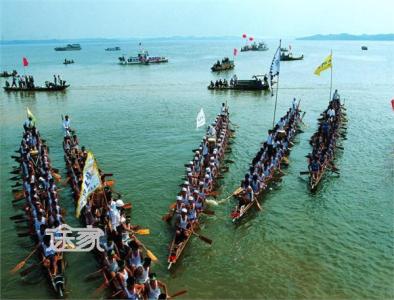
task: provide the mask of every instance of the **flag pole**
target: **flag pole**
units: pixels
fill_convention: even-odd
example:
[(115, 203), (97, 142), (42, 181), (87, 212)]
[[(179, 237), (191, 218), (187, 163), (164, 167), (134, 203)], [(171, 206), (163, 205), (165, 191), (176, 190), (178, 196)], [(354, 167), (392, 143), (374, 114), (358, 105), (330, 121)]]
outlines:
[[(277, 103), (278, 95), (278, 91), (279, 83), (280, 71), (277, 78), (277, 81), (276, 96), (274, 110), (273, 121), (272, 128), (274, 128), (276, 113)], [(279, 48), (277, 51), (280, 51), (281, 45), (281, 41), (280, 39)]]
[(329, 101), (331, 101), (332, 97), (332, 80), (333, 72), (332, 57), (332, 48), (330, 53), (331, 57), (331, 66), (330, 70), (331, 68), (330, 85), (330, 96)]

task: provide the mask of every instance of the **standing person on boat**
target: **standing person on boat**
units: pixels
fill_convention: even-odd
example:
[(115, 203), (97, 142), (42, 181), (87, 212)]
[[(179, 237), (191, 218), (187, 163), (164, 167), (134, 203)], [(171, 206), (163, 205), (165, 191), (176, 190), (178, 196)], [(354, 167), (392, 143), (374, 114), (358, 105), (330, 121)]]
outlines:
[(57, 83), (57, 80), (56, 75), (53, 75), (54, 79), (54, 84), (56, 87)]
[(34, 121), (33, 121), (31, 116), (29, 116), (27, 120), (24, 122), (23, 127), (25, 131), (26, 132), (30, 131), (33, 128), (35, 124), (34, 125)]
[(63, 83), (62, 85), (62, 81), (59, 74), (58, 76), (57, 74), (58, 81), (60, 86), (61, 85), (62, 87)]
[(15, 74), (12, 79), (12, 83), (11, 87), (17, 87), (16, 83), (16, 79)]
[(334, 91), (334, 92), (332, 100), (340, 100), (340, 96), (337, 89)]
[(65, 117), (63, 123), (63, 127), (65, 134), (65, 138), (68, 134), (70, 130), (71, 132), (71, 126), (70, 128), (71, 123), (68, 115), (65, 115)]

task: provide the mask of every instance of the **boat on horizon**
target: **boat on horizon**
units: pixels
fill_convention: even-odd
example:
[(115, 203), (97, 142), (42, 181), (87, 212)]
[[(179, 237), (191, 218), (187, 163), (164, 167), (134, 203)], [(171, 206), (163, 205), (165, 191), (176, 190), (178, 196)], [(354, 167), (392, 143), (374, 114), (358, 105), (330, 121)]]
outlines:
[(162, 63), (164, 63), (168, 62), (168, 59), (165, 57), (155, 57), (149, 56), (149, 54), (147, 50), (141, 50), (136, 57), (131, 56), (127, 57), (124, 55), (118, 58), (119, 60), (119, 64), (124, 65), (147, 64)]
[(246, 45), (241, 48), (241, 52), (252, 51), (265, 51), (270, 50), (264, 42), (259, 42), (258, 44), (255, 42), (250, 45)]
[(57, 51), (72, 51), (81, 50), (81, 48), (80, 44), (69, 44), (64, 47), (55, 47), (54, 50)]
[(105, 49), (105, 51), (120, 51), (121, 49), (121, 48), (117, 46), (115, 47), (110, 47)]
[(361, 50), (368, 50), (368, 47), (364, 45), (361, 47)]

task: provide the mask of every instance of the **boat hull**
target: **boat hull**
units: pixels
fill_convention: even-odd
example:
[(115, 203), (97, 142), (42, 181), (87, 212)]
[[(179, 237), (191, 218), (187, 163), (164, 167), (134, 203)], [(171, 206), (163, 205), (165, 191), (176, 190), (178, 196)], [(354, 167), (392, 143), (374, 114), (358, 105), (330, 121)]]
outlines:
[(65, 85), (63, 86), (58, 86), (50, 88), (44, 87), (37, 87), (30, 89), (15, 87), (3, 87), (6, 92), (52, 92), (63, 91), (71, 85)]

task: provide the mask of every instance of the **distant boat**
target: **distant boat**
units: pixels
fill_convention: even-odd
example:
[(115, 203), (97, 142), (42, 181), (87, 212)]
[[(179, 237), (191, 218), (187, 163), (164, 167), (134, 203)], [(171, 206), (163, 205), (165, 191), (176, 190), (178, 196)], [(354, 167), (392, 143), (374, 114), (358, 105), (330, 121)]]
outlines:
[(9, 77), (16, 76), (18, 74), (16, 70), (12, 70), (14, 71), (12, 73), (8, 73), (8, 71), (3, 71), (1, 74), (0, 72), (0, 77)]
[(65, 59), (63, 63), (63, 64), (67, 65), (70, 64), (74, 64), (74, 60), (69, 60)]
[(258, 45), (255, 41), (254, 43), (250, 45), (246, 45), (241, 48), (241, 52), (252, 51), (265, 51), (269, 50), (269, 49), (265, 43), (263, 42), (258, 43)]
[(256, 76), (256, 75), (252, 77), (254, 79), (248, 80), (236, 80), (228, 85), (222, 86), (224, 85), (218, 86), (217, 86), (211, 83), (212, 84), (207, 87), (209, 90), (235, 90), (256, 91), (268, 91), (270, 88), (266, 77), (264, 81), (263, 81), (257, 77), (262, 77), (260, 76)]
[(302, 55), (298, 57), (294, 57), (291, 53), (287, 54), (282, 52), (280, 56), (280, 61), (290, 61), (303, 60), (304, 56)]
[(230, 70), (234, 68), (235, 66), (234, 61), (229, 59), (230, 58), (226, 57), (222, 59), (220, 63), (219, 59), (211, 68), (212, 71), (215, 72)]
[(148, 51), (144, 50), (142, 50), (139, 52), (137, 57), (133, 57), (131, 56), (127, 58), (124, 55), (118, 58), (119, 60), (119, 64), (123, 65), (144, 64), (163, 63), (168, 62), (168, 59), (164, 57), (150, 57)]
[(122, 49), (119, 47), (111, 47), (113, 48), (110, 47), (108, 48), (106, 48), (105, 51), (119, 51)]
[(368, 50), (368, 47), (366, 46), (362, 46), (361, 49), (364, 50)]
[(53, 49), (56, 51), (66, 51), (81, 50), (81, 48), (80, 44), (69, 44), (64, 47), (57, 47)]

